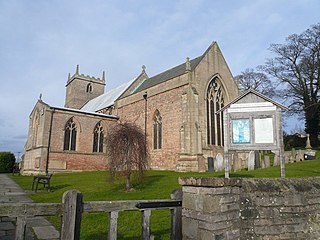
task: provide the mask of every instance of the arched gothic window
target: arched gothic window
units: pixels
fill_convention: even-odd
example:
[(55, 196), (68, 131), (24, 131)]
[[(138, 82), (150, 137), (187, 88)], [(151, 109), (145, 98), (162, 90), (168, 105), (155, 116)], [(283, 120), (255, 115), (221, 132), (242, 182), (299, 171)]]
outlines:
[(76, 125), (73, 120), (73, 118), (71, 118), (66, 124), (65, 128), (64, 143), (64, 150), (68, 150), (75, 151), (76, 149), (76, 141), (77, 129)]
[(93, 92), (92, 91), (92, 87), (91, 83), (88, 83), (86, 88), (86, 92), (89, 93)]
[(222, 87), (220, 84), (219, 80), (216, 76), (210, 83), (208, 87), (207, 94), (207, 104), (206, 102), (207, 108), (207, 144), (210, 145), (223, 146), (224, 139), (223, 137), (224, 133), (223, 120), (223, 116), (222, 112), (216, 114), (217, 111), (224, 107), (224, 99)]
[(101, 122), (100, 122), (96, 124), (93, 135), (93, 152), (103, 152), (104, 133), (103, 126), (102, 128)]
[(157, 109), (154, 115), (153, 122), (154, 142), (154, 149), (161, 149), (162, 147), (162, 119), (159, 111)]

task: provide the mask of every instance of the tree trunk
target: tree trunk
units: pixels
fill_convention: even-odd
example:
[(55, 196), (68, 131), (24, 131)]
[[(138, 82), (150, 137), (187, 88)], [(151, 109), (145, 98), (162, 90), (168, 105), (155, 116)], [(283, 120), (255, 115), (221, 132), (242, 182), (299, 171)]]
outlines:
[(306, 112), (305, 110), (306, 126), (305, 132), (310, 134), (310, 139), (311, 145), (313, 148), (318, 147), (318, 141), (319, 123), (319, 113), (318, 108), (314, 107), (315, 108), (309, 108)]

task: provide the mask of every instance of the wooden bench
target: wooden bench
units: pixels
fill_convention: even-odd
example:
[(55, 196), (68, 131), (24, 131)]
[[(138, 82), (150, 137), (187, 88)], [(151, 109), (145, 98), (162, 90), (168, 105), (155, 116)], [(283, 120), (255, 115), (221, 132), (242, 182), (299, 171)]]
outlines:
[(47, 175), (42, 175), (34, 176), (32, 186), (32, 190), (34, 190), (34, 185), (36, 185), (35, 190), (36, 193), (38, 189), (38, 184), (43, 184), (44, 189), (46, 186), (48, 190), (50, 193), (51, 188), (50, 186), (50, 182), (52, 175), (53, 174), (49, 174)]

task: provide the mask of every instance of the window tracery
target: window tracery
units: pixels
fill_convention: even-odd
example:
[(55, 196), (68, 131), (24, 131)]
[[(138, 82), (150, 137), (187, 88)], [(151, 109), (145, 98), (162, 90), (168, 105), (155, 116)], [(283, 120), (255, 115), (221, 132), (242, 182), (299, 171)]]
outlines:
[(218, 111), (222, 108), (224, 107), (224, 99), (222, 87), (220, 84), (219, 80), (216, 76), (210, 83), (208, 87), (207, 94), (207, 100), (206, 104), (207, 114), (207, 144), (210, 145), (223, 146), (224, 138), (223, 116), (222, 112), (216, 113)]
[(76, 125), (73, 120), (73, 118), (71, 118), (66, 124), (65, 128), (64, 143), (64, 150), (76, 151), (76, 141), (77, 129)]
[(96, 124), (93, 135), (93, 152), (103, 152), (104, 133), (104, 130), (101, 124), (101, 122), (100, 122)]
[(160, 113), (157, 109), (154, 115), (153, 122), (154, 142), (154, 149), (161, 149), (162, 147), (162, 118)]

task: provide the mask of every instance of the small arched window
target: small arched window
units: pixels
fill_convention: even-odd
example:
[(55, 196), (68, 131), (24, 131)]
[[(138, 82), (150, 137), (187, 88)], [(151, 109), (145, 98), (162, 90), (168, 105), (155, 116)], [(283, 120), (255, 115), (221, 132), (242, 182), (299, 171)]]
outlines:
[(159, 111), (157, 109), (154, 115), (153, 122), (154, 141), (154, 149), (161, 149), (162, 147), (162, 118)]
[(91, 83), (88, 83), (86, 88), (86, 92), (89, 93), (93, 92), (92, 91), (92, 87)]
[(103, 127), (102, 126), (100, 121), (95, 127), (93, 135), (93, 152), (103, 152), (104, 133)]
[(76, 141), (77, 129), (76, 125), (73, 120), (73, 118), (71, 118), (67, 123), (65, 127), (64, 144), (64, 150), (76, 151)]
[(207, 144), (210, 145), (223, 146), (224, 139), (223, 136), (224, 132), (223, 123), (223, 115), (221, 112), (217, 114), (215, 113), (218, 111), (222, 108), (224, 107), (224, 99), (222, 87), (220, 84), (219, 80), (216, 76), (210, 83), (208, 87), (207, 94), (207, 103), (206, 101), (207, 107), (206, 106), (207, 112)]

